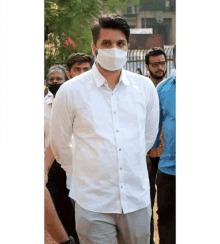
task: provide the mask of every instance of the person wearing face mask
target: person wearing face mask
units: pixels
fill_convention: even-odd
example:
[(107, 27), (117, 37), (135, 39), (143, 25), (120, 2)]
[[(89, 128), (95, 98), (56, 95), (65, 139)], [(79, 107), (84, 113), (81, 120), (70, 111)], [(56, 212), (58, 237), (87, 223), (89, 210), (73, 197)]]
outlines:
[[(130, 30), (126, 21), (121, 16), (113, 14), (101, 16), (92, 28), (93, 42), (91, 46), (95, 58), (95, 62), (91, 70), (70, 80), (60, 87), (53, 105), (51, 125), (51, 147), (56, 159), (62, 166), (74, 179), (71, 184), (69, 197), (75, 200), (76, 222), (76, 228), (80, 243), (113, 244), (117, 240), (118, 244), (149, 244), (150, 238), (150, 224), (151, 214), (150, 191), (146, 159), (146, 154), (153, 145), (158, 131), (159, 115), (159, 101), (156, 89), (150, 79), (122, 69), (126, 63)], [(76, 147), (73, 153), (71, 146), (71, 138), (74, 134)]]
[[(60, 243), (65, 241), (69, 242), (68, 236), (72, 236), (74, 239), (69, 243), (79, 243), (77, 235), (75, 228), (75, 211), (73, 206), (68, 195), (69, 193), (69, 189), (67, 189), (67, 180), (70, 181), (71, 177), (66, 175), (66, 172), (62, 169), (60, 164), (56, 160), (51, 152), (50, 145), (50, 131), (51, 113), (52, 105), (55, 99), (57, 92), (61, 86), (66, 80), (66, 70), (63, 66), (59, 65), (55, 65), (50, 68), (46, 80), (46, 84), (49, 90), (47, 94), (44, 99), (44, 119), (45, 129), (44, 133), (45, 143), (45, 187), (46, 185), (45, 194), (45, 227), (49, 232), (54, 239)], [(57, 220), (58, 216), (61, 222), (61, 223)], [(53, 200), (54, 207), (51, 205)], [(54, 209), (57, 209), (55, 214)]]

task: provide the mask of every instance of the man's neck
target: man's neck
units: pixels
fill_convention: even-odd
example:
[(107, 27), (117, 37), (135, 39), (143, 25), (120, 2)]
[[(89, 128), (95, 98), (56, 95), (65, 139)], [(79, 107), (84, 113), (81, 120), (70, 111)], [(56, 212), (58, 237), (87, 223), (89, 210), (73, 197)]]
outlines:
[(105, 69), (104, 69), (97, 63), (96, 62), (96, 66), (99, 71), (103, 76), (107, 80), (109, 88), (112, 90), (114, 89), (117, 84), (118, 84), (121, 72), (121, 69), (116, 71), (109, 71)]
[(160, 81), (161, 82), (163, 79), (164, 81), (164, 78), (160, 79), (156, 79), (151, 76), (150, 75), (150, 79), (151, 79), (155, 86), (156, 87)]

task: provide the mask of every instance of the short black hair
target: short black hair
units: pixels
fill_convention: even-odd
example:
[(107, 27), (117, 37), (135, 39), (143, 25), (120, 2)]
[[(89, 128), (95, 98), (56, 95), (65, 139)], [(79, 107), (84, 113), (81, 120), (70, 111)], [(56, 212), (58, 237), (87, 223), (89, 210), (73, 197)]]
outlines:
[(115, 14), (109, 14), (107, 15), (102, 15), (94, 24), (92, 28), (92, 30), (93, 42), (96, 44), (99, 38), (100, 30), (101, 28), (105, 29), (109, 29), (118, 30), (122, 31), (125, 35), (127, 42), (129, 42), (130, 28), (126, 20), (119, 15)]
[(59, 64), (52, 66), (51, 66), (48, 72), (46, 79), (46, 84), (47, 84), (49, 76), (53, 73), (56, 72), (62, 73), (64, 76), (65, 81), (69, 79), (67, 78), (66, 74), (66, 70), (64, 66), (62, 65), (57, 65)]
[(165, 53), (162, 48), (158, 47), (154, 47), (150, 49), (149, 49), (146, 55), (145, 56), (145, 64), (149, 65), (150, 61), (149, 60), (151, 56), (153, 56), (164, 55), (165, 59), (166, 63), (167, 62), (167, 58)]
[(89, 62), (91, 67), (92, 67), (94, 60), (93, 62), (93, 58), (89, 55), (84, 53), (74, 53), (70, 55), (66, 63), (67, 68), (69, 72), (70, 72), (70, 71), (72, 67), (75, 63), (80, 63), (80, 64), (85, 62)]

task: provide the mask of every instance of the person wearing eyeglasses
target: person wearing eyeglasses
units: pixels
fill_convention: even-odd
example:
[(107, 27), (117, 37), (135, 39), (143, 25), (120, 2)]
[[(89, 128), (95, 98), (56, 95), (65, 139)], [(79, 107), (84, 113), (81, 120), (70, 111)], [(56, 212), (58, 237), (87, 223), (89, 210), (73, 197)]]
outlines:
[[(161, 81), (165, 79), (166, 71), (167, 73), (167, 58), (165, 53), (162, 48), (158, 47), (154, 47), (154, 48), (149, 49), (145, 57), (145, 61), (146, 67), (149, 73), (149, 77), (153, 82), (155, 86), (156, 87)], [(147, 164), (148, 166), (148, 170), (150, 183), (150, 187), (151, 203), (152, 207), (151, 228), (151, 237), (150, 244), (154, 244), (154, 230), (153, 209), (156, 192), (155, 181), (156, 183), (156, 177), (161, 153), (162, 155), (164, 143), (163, 131), (162, 130), (160, 137), (161, 142), (160, 143), (158, 147), (149, 151), (146, 157)]]
[[(163, 151), (160, 157), (158, 167), (156, 178), (157, 192), (158, 222), (159, 240), (160, 238), (159, 244), (176, 244), (176, 220), (175, 222), (176, 214), (175, 215), (176, 207), (176, 149), (175, 145), (176, 135), (176, 75), (171, 77), (160, 82), (157, 86), (157, 90), (159, 98), (160, 104), (160, 111), (159, 128), (158, 135), (152, 150), (158, 147), (160, 141), (159, 136), (163, 127), (164, 137), (164, 146)], [(174, 46), (174, 65), (176, 68), (176, 46)]]
[(145, 62), (147, 70), (148, 70), (150, 79), (152, 80), (155, 86), (157, 86), (159, 82), (161, 82), (165, 77), (167, 70), (167, 58), (165, 53), (162, 48), (158, 47), (154, 47), (150, 49), (149, 49), (145, 57)]

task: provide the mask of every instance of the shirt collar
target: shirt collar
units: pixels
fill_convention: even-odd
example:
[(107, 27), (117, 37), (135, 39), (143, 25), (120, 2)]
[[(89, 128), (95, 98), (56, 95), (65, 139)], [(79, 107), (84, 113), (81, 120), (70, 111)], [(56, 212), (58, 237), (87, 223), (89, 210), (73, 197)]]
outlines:
[[(97, 87), (99, 87), (103, 85), (105, 83), (107, 83), (107, 81), (99, 71), (97, 68), (95, 63), (94, 62), (92, 69), (93, 76), (95, 80)], [(129, 81), (126, 76), (126, 72), (122, 67), (122, 71), (119, 79), (119, 83), (122, 82), (126, 85), (129, 85)]]
[(48, 88), (48, 97), (50, 96), (54, 96), (53, 95)]
[(52, 104), (53, 100), (53, 94), (48, 90), (47, 98), (45, 99), (45, 103), (48, 104)]

